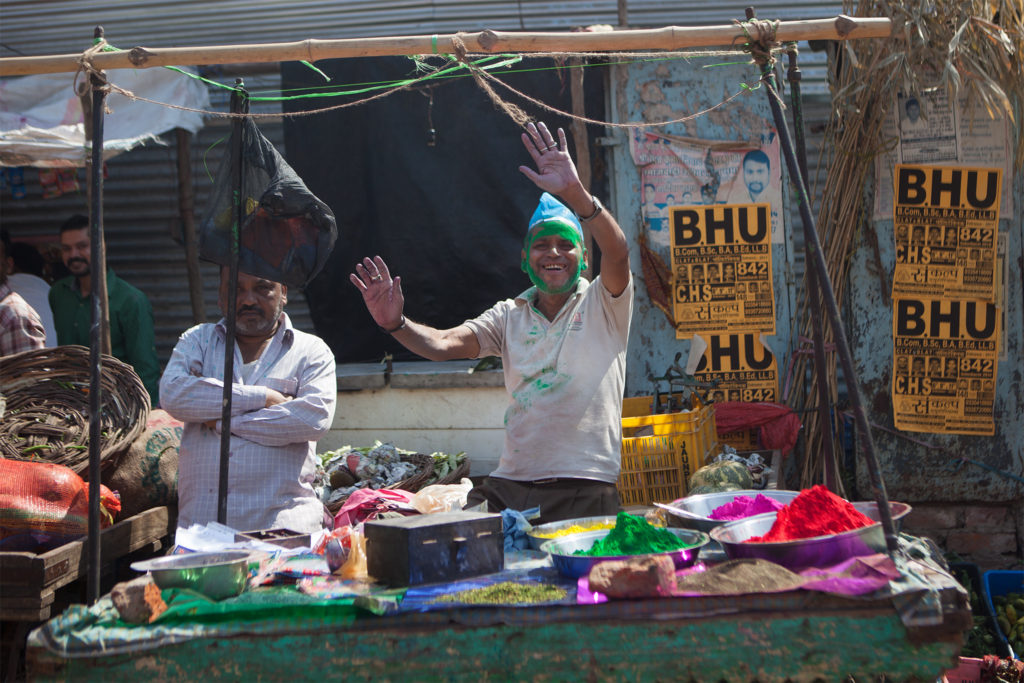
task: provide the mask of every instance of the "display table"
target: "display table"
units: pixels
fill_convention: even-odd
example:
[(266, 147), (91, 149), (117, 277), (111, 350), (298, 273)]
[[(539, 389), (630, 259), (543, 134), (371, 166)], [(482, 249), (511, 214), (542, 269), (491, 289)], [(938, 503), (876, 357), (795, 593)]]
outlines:
[(932, 623), (908, 627), (906, 617), (921, 598), (852, 598), (802, 590), (779, 593), (613, 601), (601, 604), (521, 607), (465, 607), (378, 617), (349, 606), (332, 611), (304, 611), (290, 618), (251, 619), (248, 624), (233, 623), (230, 632), (217, 634), (215, 622), (206, 622), (202, 635), (171, 643), (156, 625), (142, 626), (118, 647), (76, 647), (72, 654), (57, 652), (39, 628), (29, 638), (27, 661), (30, 680), (212, 680), (354, 679), (359, 680), (607, 680), (784, 681), (842, 680), (875, 681), (882, 674), (895, 681), (933, 681), (956, 664), (964, 630), (971, 626), (971, 614), (962, 591), (952, 579), (931, 594)]

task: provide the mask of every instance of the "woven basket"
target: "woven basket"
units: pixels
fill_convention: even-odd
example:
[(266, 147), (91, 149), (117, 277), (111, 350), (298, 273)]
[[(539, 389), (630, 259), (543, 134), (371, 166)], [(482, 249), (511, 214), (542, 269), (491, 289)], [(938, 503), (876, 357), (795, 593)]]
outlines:
[[(433, 471), (433, 457), (423, 454), (403, 454), (399, 458), (405, 462), (409, 462), (417, 465), (417, 472), (409, 477), (388, 486), (389, 489), (399, 489), (413, 493), (419, 491), (429, 479)], [(335, 515), (347, 500), (347, 496), (327, 505), (328, 510)]]
[[(0, 423), (0, 455), (6, 458), (61, 464), (86, 477), (89, 461), (89, 419), (90, 353), (87, 347), (69, 345), (24, 352), (4, 357), (0, 374), (0, 393), (6, 400), (6, 412)], [(148, 392), (131, 366), (109, 355), (103, 355), (100, 377), (102, 401), (100, 458), (103, 469), (116, 465), (116, 460), (144, 430), (151, 406)]]
[(444, 477), (431, 483), (431, 485), (443, 485), (460, 484), (463, 477), (468, 477), (471, 469), (469, 460), (467, 456), (457, 468)]

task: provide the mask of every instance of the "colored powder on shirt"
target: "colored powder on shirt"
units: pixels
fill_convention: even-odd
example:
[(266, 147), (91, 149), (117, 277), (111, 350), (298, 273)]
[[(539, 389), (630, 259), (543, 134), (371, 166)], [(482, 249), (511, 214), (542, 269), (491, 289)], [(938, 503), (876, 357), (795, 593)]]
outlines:
[(622, 556), (666, 552), (681, 549), (689, 546), (682, 539), (666, 529), (653, 526), (642, 517), (619, 512), (616, 518), (616, 524), (609, 534), (595, 543), (590, 550), (577, 550), (574, 555), (598, 557), (605, 556)]
[(792, 502), (778, 511), (775, 522), (767, 534), (747, 539), (746, 543), (761, 542), (781, 542), (827, 535), (831, 535), (871, 525), (875, 522), (852, 506), (849, 502), (834, 494), (822, 485), (816, 485), (811, 488), (803, 490)]
[(738, 496), (731, 501), (713, 510), (708, 519), (713, 520), (733, 521), (759, 514), (778, 511), (783, 508), (785, 504), (761, 494), (753, 498), (746, 496)]

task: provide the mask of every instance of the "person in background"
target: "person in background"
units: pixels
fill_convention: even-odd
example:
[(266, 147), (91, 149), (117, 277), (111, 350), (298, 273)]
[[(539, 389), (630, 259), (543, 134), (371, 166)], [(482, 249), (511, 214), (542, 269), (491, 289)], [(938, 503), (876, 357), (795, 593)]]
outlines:
[(46, 334), (45, 347), (57, 347), (57, 337), (48, 297), (50, 285), (43, 277), (45, 262), (41, 253), (33, 245), (23, 242), (11, 242), (7, 230), (2, 230), (0, 234), (5, 250), (8, 281), (11, 290), (19, 294), (38, 314)]
[(0, 241), (0, 356), (5, 356), (26, 351), (45, 348), (45, 331), (38, 314), (20, 295), (12, 290), (8, 283), (8, 271), (7, 240)]
[[(284, 310), (287, 300), (287, 286), (240, 272), (237, 283), (235, 356), (232, 383), (232, 418), (229, 427), (221, 424), (226, 333), (226, 321), (196, 325), (180, 336), (160, 383), (163, 409), (185, 423), (179, 454), (178, 495), (178, 528), (217, 521), (221, 433), (226, 427), (231, 432), (227, 524), (240, 532), (283, 528), (303, 533), (321, 530), (327, 519), (326, 510), (312, 488), (317, 466), (315, 442), (329, 430), (334, 414), (337, 396), (334, 354), (319, 337), (295, 329)], [(228, 315), (228, 269), (222, 266), (219, 301), (222, 312)]]
[[(84, 215), (74, 215), (61, 226), (59, 238), (63, 262), (72, 275), (55, 282), (49, 291), (49, 301), (52, 311), (59, 344), (90, 346), (92, 281), (89, 221)], [(151, 304), (145, 294), (115, 275), (109, 268), (106, 275), (108, 299), (108, 314), (112, 355), (132, 366), (141, 379), (150, 396), (153, 408), (159, 406), (159, 392), (160, 366), (154, 345), (154, 322)]]
[[(376, 324), (414, 353), (434, 361), (501, 356), (509, 402), (505, 415), (505, 441), (497, 469), (468, 494), (468, 507), (487, 501), (490, 511), (541, 509), (537, 523), (588, 516), (616, 514), (620, 506), (616, 484), (620, 468), (622, 400), (625, 380), (625, 357), (634, 293), (626, 238), (614, 218), (582, 184), (568, 152), (565, 132), (559, 128), (557, 141), (544, 124), (529, 124), (521, 139), (538, 170), (522, 165), (519, 170), (544, 192), (528, 225), (520, 258), (533, 286), (454, 328), (442, 330), (406, 318), (400, 277), (392, 275), (382, 257), (364, 258), (350, 275)], [(586, 223), (602, 255), (600, 275), (590, 282), (579, 277), (588, 263), (581, 222)]]

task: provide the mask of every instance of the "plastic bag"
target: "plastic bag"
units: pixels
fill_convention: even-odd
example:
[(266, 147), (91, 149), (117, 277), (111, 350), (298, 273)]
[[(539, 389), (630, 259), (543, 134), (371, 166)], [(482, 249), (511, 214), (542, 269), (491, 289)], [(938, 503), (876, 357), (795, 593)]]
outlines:
[[(334, 246), (337, 236), (336, 218), (330, 208), (309, 191), (301, 179), (257, 128), (252, 119), (246, 118), (242, 125), (241, 201), (243, 205), (240, 231), (239, 268), (243, 272), (295, 287), (305, 287), (322, 268)], [(218, 172), (207, 213), (199, 228), (199, 255), (220, 265), (228, 265), (232, 251), (231, 240), (235, 219), (234, 196), (238, 190), (233, 183), (232, 155), (226, 154)]]
[(368, 580), (366, 548), (366, 540), (361, 526), (352, 529), (349, 539), (350, 546), (347, 558), (342, 567), (333, 573), (343, 579), (356, 580)]
[(469, 491), (474, 487), (469, 478), (463, 478), (459, 484), (441, 485), (436, 484), (424, 487), (411, 498), (410, 504), (421, 513), (425, 514), (437, 512), (446, 512), (462, 510), (466, 503)]

